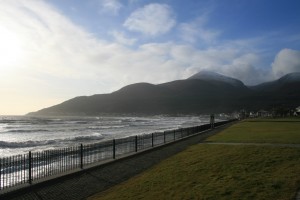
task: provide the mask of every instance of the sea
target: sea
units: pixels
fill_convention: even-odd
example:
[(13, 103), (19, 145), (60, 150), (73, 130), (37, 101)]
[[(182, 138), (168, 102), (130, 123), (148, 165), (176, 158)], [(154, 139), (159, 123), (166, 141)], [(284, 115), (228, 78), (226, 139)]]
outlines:
[[(178, 116), (174, 117), (166, 116), (136, 117), (115, 116), (95, 117), (41, 117), (19, 116), (0, 116), (0, 157), (6, 157), (14, 155), (24, 154), (30, 151), (39, 151), (69, 147), (84, 144), (96, 143), (102, 141), (126, 137), (134, 135), (145, 134), (174, 129), (196, 126), (209, 123), (209, 115), (200, 115), (198, 116)], [(223, 120), (220, 118), (216, 118), (216, 121)]]

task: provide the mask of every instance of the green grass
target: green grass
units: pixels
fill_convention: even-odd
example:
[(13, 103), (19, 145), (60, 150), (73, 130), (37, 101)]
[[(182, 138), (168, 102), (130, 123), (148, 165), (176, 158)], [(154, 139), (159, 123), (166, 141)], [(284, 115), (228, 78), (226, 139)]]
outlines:
[(248, 146), (235, 146), (221, 145), (199, 144), (191, 147), (187, 150), (176, 155), (162, 162), (146, 172), (108, 190), (89, 198), (92, 199), (149, 199), (221, 199), (293, 199), (300, 184), (300, 178), (299, 174), (300, 168), (300, 148)]
[(207, 139), (207, 141), (214, 142), (240, 142), (263, 143), (293, 143), (300, 144), (300, 120), (296, 118), (294, 119), (270, 119), (250, 120), (241, 122), (236, 124), (216, 135)]
[[(300, 148), (271, 146), (239, 145), (205, 144), (198, 144), (162, 162), (151, 169), (129, 180), (106, 191), (98, 194), (90, 198), (91, 199), (162, 199), (259, 199), (293, 199), (300, 188)], [(288, 119), (254, 119), (235, 124), (216, 135), (207, 139), (207, 141), (216, 142), (229, 142), (280, 143), (296, 143), (300, 144), (300, 119)]]
[(273, 122), (300, 122), (300, 117), (287, 117), (285, 118), (259, 118), (247, 119), (247, 121), (258, 122), (268, 121)]

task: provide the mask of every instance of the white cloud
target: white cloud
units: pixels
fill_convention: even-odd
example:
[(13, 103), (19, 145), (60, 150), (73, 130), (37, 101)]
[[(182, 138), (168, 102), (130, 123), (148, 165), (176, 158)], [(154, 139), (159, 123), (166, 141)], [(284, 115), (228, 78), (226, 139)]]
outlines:
[(128, 38), (123, 32), (113, 31), (111, 33), (115, 39), (116, 41), (117, 42), (121, 44), (128, 45), (133, 45), (137, 40), (138, 39), (132, 38)]
[(188, 23), (181, 23), (179, 27), (180, 33), (180, 37), (185, 41), (190, 43), (194, 43), (198, 41), (199, 39), (202, 43), (203, 42), (206, 44), (213, 43), (216, 39), (219, 36), (220, 32), (215, 30), (209, 29), (205, 27), (207, 20), (205, 16), (201, 16), (203, 17), (199, 17), (193, 21)]
[(131, 14), (127, 20), (123, 24), (128, 30), (140, 32), (147, 35), (154, 36), (166, 33), (169, 31), (175, 26), (176, 22), (173, 11), (172, 11), (171, 7), (165, 4), (164, 4), (152, 3), (154, 4), (149, 4), (143, 7), (138, 9)]
[(261, 68), (257, 68), (260, 66), (260, 59), (259, 55), (252, 53), (247, 53), (235, 58), (233, 58), (232, 62), (228, 64), (223, 66), (220, 70), (220, 72), (224, 74), (243, 81), (245, 85), (255, 85), (259, 83), (271, 80), (273, 78), (271, 73), (267, 70), (262, 70)]
[(278, 78), (286, 74), (294, 72), (300, 72), (300, 51), (289, 49), (282, 49), (276, 56), (274, 61), (272, 64), (272, 69), (275, 76), (276, 77)]
[(119, 0), (99, 0), (100, 6), (100, 12), (104, 12), (109, 14), (116, 15), (118, 14), (123, 5), (121, 4)]

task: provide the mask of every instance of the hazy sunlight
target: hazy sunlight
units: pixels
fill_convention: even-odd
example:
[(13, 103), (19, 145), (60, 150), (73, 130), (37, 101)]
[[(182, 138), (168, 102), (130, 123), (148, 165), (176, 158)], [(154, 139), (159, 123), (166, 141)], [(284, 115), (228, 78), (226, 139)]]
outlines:
[(11, 31), (10, 31), (3, 27), (0, 27), (0, 53), (1, 57), (0, 62), (0, 69), (2, 73), (4, 71), (2, 70), (7, 70), (7, 68), (11, 68), (11, 67), (16, 65), (22, 56), (22, 53), (21, 42), (16, 34)]

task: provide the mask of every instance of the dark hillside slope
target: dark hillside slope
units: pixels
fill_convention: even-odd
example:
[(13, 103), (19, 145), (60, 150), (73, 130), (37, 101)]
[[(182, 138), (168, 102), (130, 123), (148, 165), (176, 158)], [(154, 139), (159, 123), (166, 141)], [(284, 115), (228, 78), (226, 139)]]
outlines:
[(284, 76), (277, 80), (260, 84), (255, 86), (249, 87), (253, 90), (260, 92), (274, 92), (283, 91), (286, 89), (288, 89), (290, 91), (295, 89), (299, 89), (300, 88), (296, 88), (300, 82), (300, 72), (294, 72), (296, 73), (291, 73)]
[(215, 73), (206, 73), (199, 73), (186, 80), (179, 80), (161, 84), (155, 85), (147, 83), (138, 83), (126, 86), (115, 92), (108, 94), (101, 94), (74, 98), (57, 105), (29, 114), (32, 115), (90, 115), (113, 114), (139, 114), (143, 115), (162, 114), (202, 114), (228, 112), (236, 111), (242, 109), (256, 110), (263, 109), (267, 109), (278, 105), (291, 106), (299, 106), (300, 102), (300, 78), (298, 79), (300, 73), (295, 73), (287, 75), (275, 81), (251, 87), (245, 86), (241, 81)]
[[(296, 73), (291, 73), (284, 76), (277, 80), (270, 82), (259, 84), (260, 85), (250, 87), (255, 93), (248, 99), (255, 105), (259, 105), (263, 108), (269, 109), (273, 107), (282, 106), (289, 108), (296, 107), (300, 105), (300, 72)], [(250, 102), (244, 102), (250, 106)]]

